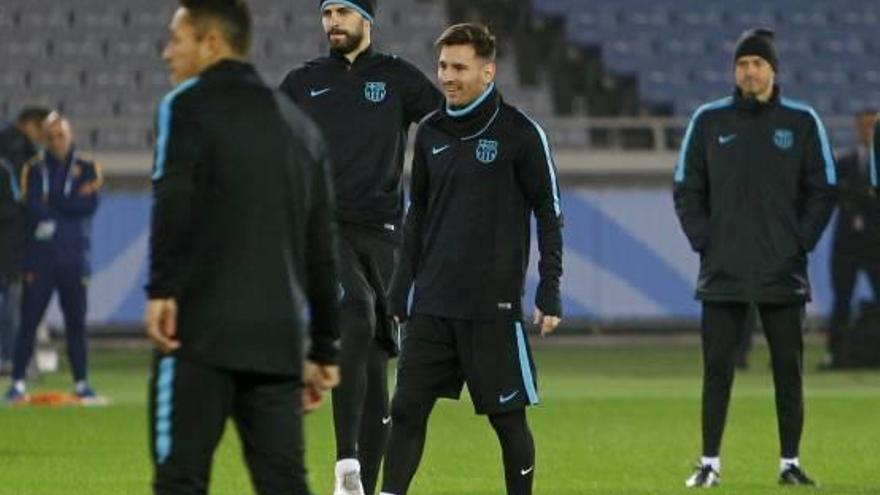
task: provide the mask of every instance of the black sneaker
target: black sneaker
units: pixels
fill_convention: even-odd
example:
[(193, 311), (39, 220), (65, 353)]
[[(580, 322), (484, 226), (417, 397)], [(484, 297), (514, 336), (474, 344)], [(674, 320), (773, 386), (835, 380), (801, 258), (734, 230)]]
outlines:
[(816, 482), (807, 476), (805, 472), (798, 466), (793, 464), (788, 464), (786, 468), (780, 473), (779, 480), (779, 485), (789, 485), (796, 486), (800, 485), (807, 486), (817, 486)]
[(698, 465), (695, 467), (694, 474), (689, 477), (685, 482), (685, 486), (689, 488), (700, 487), (712, 487), (720, 484), (720, 475), (711, 465), (705, 464), (707, 465)]

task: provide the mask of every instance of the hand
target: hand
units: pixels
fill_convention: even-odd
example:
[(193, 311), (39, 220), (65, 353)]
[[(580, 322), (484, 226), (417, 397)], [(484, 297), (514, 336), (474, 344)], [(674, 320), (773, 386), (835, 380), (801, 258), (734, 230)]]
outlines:
[(533, 323), (540, 326), (540, 333), (542, 337), (555, 331), (555, 330), (561, 322), (561, 317), (545, 315), (540, 309), (536, 307), (533, 313)]
[(177, 305), (175, 300), (171, 298), (165, 299), (151, 299), (147, 301), (145, 312), (145, 322), (147, 335), (158, 350), (163, 353), (170, 353), (180, 347), (180, 342), (175, 339), (176, 333)]
[(78, 194), (83, 197), (93, 195), (99, 188), (96, 182), (87, 182), (79, 187)]
[(303, 376), (303, 410), (306, 414), (315, 410), (323, 403), (324, 394), (331, 389), (338, 385), (340, 380), (339, 367), (335, 365), (321, 365), (307, 360), (304, 365)]

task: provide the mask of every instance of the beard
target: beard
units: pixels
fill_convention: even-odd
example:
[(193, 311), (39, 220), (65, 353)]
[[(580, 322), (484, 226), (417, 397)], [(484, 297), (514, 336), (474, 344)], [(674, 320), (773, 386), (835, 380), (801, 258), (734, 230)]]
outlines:
[(740, 88), (740, 90), (743, 96), (748, 99), (754, 99), (768, 91), (772, 85), (768, 84), (762, 84), (756, 81), (748, 78)]
[[(344, 56), (356, 50), (360, 45), (363, 39), (364, 35), (363, 31), (359, 32), (351, 33), (339, 30), (333, 30), (327, 34), (327, 37), (331, 52), (337, 55)], [(340, 34), (344, 35), (343, 41), (334, 41), (330, 36), (335, 34)]]

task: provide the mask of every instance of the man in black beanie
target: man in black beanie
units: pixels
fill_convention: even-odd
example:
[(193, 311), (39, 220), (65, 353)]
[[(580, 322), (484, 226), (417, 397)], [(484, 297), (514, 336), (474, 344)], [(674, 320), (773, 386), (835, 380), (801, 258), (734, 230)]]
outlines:
[(341, 384), (333, 393), (334, 422), (336, 438), (335, 495), (360, 495), (373, 493), (388, 436), (390, 420), (387, 374), (388, 359), (397, 353), (394, 322), (387, 316), (386, 291), (398, 256), (403, 209), (402, 169), (409, 127), (440, 106), (443, 97), (432, 83), (415, 67), (397, 56), (380, 53), (372, 47), (375, 7), (374, 0), (321, 0), (320, 5), (323, 26), (329, 46), (329, 54), (309, 61), (288, 73), (280, 88), (317, 123), (327, 141), (338, 209), (337, 215), (340, 231), (340, 278)]
[(837, 174), (827, 133), (816, 112), (807, 105), (781, 97), (779, 87), (774, 83), (778, 61), (773, 44), (773, 31), (756, 29), (745, 32), (736, 44), (734, 66), (736, 89), (733, 95), (701, 106), (694, 114), (686, 130), (674, 176), (674, 197), (676, 212), (693, 250), (700, 255), (700, 268), (695, 297), (702, 301), (703, 386), (702, 411), (703, 454), (695, 473), (685, 482), (688, 487), (714, 486), (720, 482), (720, 447), (733, 381), (736, 349), (745, 329), (750, 304), (756, 305), (770, 349), (781, 450), (779, 484), (815, 485), (801, 468), (798, 456), (804, 418), (802, 375), (802, 332), (806, 302), (811, 299), (807, 270), (807, 254), (816, 246), (834, 208)]

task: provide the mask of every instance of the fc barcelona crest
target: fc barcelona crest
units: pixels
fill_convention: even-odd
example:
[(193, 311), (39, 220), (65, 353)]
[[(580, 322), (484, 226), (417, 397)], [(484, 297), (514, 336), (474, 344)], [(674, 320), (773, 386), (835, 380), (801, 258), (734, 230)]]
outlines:
[(386, 83), (382, 82), (365, 82), (364, 95), (367, 100), (375, 103), (379, 103), (385, 100), (387, 94), (386, 87)]
[(774, 133), (773, 139), (774, 143), (779, 149), (784, 150), (790, 149), (794, 143), (794, 138), (793, 131), (786, 129), (777, 129)]
[(476, 150), (476, 157), (482, 164), (489, 164), (495, 161), (497, 157), (499, 144), (498, 141), (481, 139), (478, 143)]

